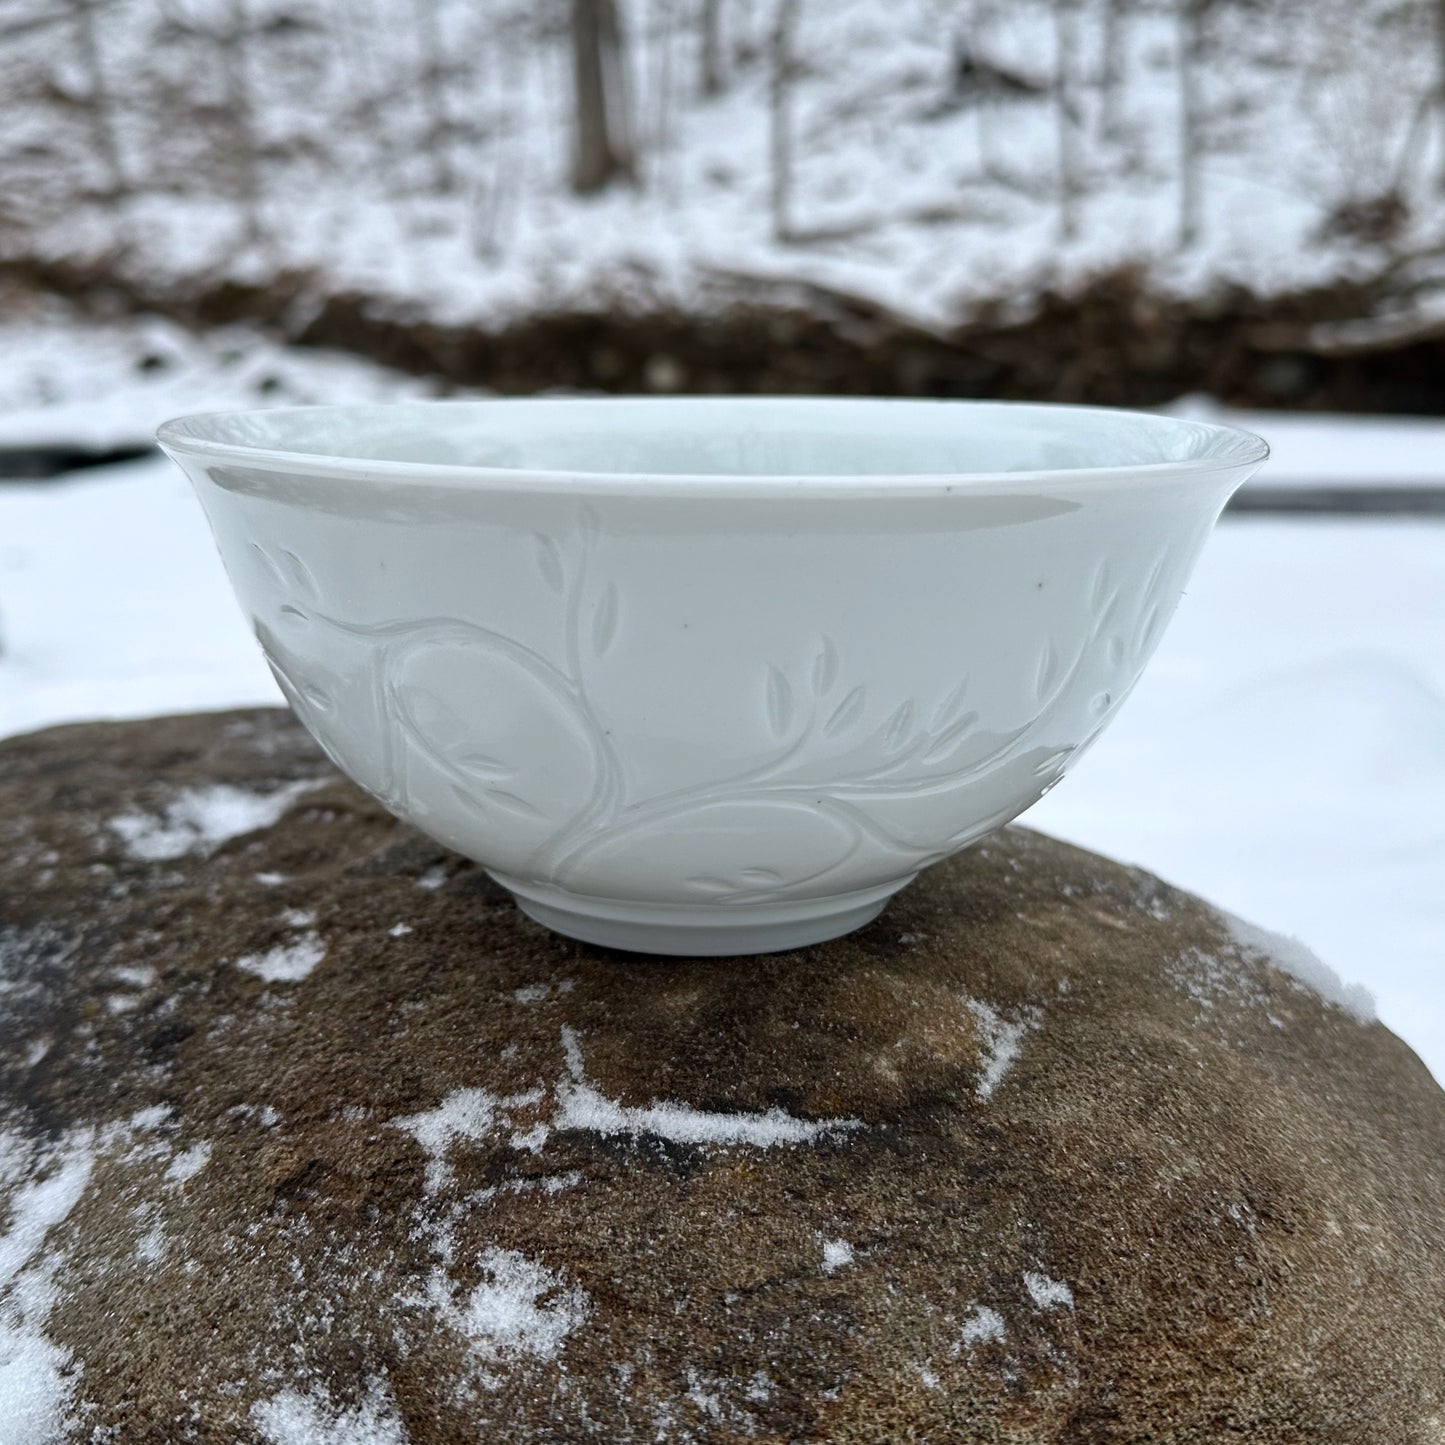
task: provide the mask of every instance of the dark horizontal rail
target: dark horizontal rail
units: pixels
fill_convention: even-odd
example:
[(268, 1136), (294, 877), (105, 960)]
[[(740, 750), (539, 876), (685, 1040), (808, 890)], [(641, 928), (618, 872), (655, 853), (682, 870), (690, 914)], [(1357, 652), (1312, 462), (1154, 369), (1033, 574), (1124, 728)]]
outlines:
[(58, 445), (38, 445), (19, 447), (0, 447), (0, 484), (7, 482), (31, 482), (52, 480), (80, 470), (136, 460), (152, 454), (157, 450), (148, 444), (132, 444), (107, 448), (94, 448)]
[(1332, 484), (1327, 486), (1277, 487), (1250, 485), (1235, 494), (1227, 509), (1231, 513), (1282, 515), (1393, 516), (1445, 516), (1445, 485)]

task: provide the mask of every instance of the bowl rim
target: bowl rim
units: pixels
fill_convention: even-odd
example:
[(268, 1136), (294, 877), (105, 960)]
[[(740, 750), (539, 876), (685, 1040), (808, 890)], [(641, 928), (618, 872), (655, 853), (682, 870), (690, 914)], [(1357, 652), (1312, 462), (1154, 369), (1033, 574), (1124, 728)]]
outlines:
[[(185, 414), (165, 421), (156, 430), (157, 443), (174, 459), (186, 456), (300, 477), (351, 482), (374, 488), (396, 483), (428, 484), (445, 490), (730, 497), (773, 495), (889, 498), (908, 496), (1125, 488), (1157, 482), (1218, 479), (1232, 473), (1241, 482), (1269, 457), (1270, 447), (1259, 435), (1235, 426), (1131, 408), (1063, 403), (981, 399), (729, 394), (664, 397), (642, 395), (487, 397), (220, 409)], [(412, 410), (461, 406), (506, 409), (590, 407), (614, 403), (627, 408), (666, 410), (749, 405), (764, 409), (943, 409), (1137, 418), (1155, 427), (1176, 426), (1210, 438), (1219, 450), (1186, 458), (1000, 471), (825, 473), (599, 471), (375, 458), (297, 451), (242, 442), (214, 440), (194, 433), (195, 424), (214, 420), (345, 411)]]

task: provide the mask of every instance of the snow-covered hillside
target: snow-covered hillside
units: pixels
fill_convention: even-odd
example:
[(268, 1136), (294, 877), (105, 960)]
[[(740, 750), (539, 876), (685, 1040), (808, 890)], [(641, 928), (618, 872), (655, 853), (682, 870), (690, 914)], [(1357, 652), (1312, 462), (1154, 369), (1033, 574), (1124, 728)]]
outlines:
[[(702, 93), (700, 0), (619, 0), (636, 181), (579, 198), (568, 185), (575, 108), (565, 0), (423, 0), (393, 7), (360, 0), (130, 0), (71, 10), (42, 0), (9, 0), (0, 40), (0, 259), (74, 262), (177, 287), (303, 272), (431, 318), (491, 327), (537, 312), (604, 306), (703, 308), (785, 277), (865, 296), (932, 327), (1027, 308), (1036, 296), (1120, 267), (1137, 268), (1155, 292), (1203, 296), (1235, 284), (1266, 294), (1390, 273), (1391, 327), (1434, 315), (1445, 212), (1437, 182), (1445, 161), (1436, 72), (1435, 6), (1426, 0), (973, 0), (720, 0), (719, 94)], [(796, 18), (781, 62), (776, 29), (784, 6)]]

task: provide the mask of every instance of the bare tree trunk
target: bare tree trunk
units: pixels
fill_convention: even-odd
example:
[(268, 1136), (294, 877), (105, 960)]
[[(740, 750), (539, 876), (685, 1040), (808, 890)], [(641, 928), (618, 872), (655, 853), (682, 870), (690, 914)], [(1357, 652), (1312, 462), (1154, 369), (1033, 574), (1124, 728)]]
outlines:
[(1420, 157), (1428, 142), (1430, 127), (1430, 114), (1435, 105), (1435, 97), (1428, 92), (1419, 98), (1409, 123), (1405, 129), (1393, 171), (1393, 178), (1388, 192), (1403, 199), (1411, 188), (1411, 172), (1417, 168)]
[(264, 235), (261, 212), (261, 181), (249, 63), (250, 38), (247, 0), (228, 0), (229, 31), (218, 39), (235, 142), (234, 153), (238, 196), (242, 215), (244, 244), (249, 248), (263, 245)]
[(600, 191), (615, 179), (635, 179), (635, 166), (630, 129), (620, 26), (615, 0), (572, 0), (571, 37), (575, 99), (572, 187), (579, 195)]
[(735, 63), (742, 61), (756, 54), (757, 38), (754, 33), (754, 0), (733, 0), (733, 13), (729, 28), (732, 39), (732, 52)]
[(1441, 131), (1438, 184), (1441, 191), (1445, 193), (1445, 0), (1436, 0), (1436, 47), (1439, 72), (1437, 87), (1437, 93), (1441, 114)]
[(1179, 144), (1180, 183), (1179, 188), (1179, 244), (1183, 249), (1192, 246), (1199, 237), (1201, 225), (1200, 128), (1202, 105), (1200, 74), (1202, 17), (1203, 9), (1201, 0), (1178, 0), (1178, 48), (1180, 133)]
[(770, 118), (771, 204), (774, 239), (787, 242), (794, 234), (791, 212), (793, 158), (792, 135), (792, 95), (795, 66), (794, 43), (801, 0), (778, 0), (771, 40)]
[(1101, 130), (1106, 137), (1115, 137), (1121, 132), (1122, 95), (1126, 82), (1124, 0), (1105, 0), (1102, 42), (1102, 62), (1100, 82), (1101, 116)]
[(659, 190), (670, 199), (676, 199), (673, 183), (676, 170), (674, 57), (677, 29), (673, 0), (656, 0), (656, 18), (652, 37), (655, 54), (653, 77), (654, 97), (650, 145), (653, 152), (651, 172)]
[(1063, 241), (1074, 240), (1078, 233), (1078, 207), (1080, 182), (1077, 132), (1074, 119), (1076, 109), (1073, 87), (1074, 58), (1077, 51), (1077, 31), (1074, 0), (1053, 0), (1056, 54), (1055, 81), (1055, 104), (1058, 156), (1059, 234)]
[(714, 97), (722, 93), (724, 88), (723, 67), (723, 51), (721, 33), (721, 0), (701, 0), (700, 22), (701, 26), (700, 51), (700, 89), (703, 96)]
[[(974, 98), (976, 132), (980, 171), (985, 177), (996, 178), (1002, 174), (994, 143), (997, 111), (996, 96), (986, 88)], [(967, 41), (968, 50), (975, 58), (991, 53), (990, 43), (997, 19), (995, 7), (991, 0), (974, 0), (971, 13), (972, 26)], [(960, 44), (960, 38), (955, 36), (955, 45)]]
[(432, 162), (433, 186), (439, 194), (449, 194), (456, 188), (457, 178), (451, 155), (450, 121), (446, 82), (447, 64), (441, 28), (439, 0), (413, 0), (423, 69), (421, 89), (428, 116), (428, 148)]
[[(515, 56), (504, 55), (504, 38), (499, 34), (492, 45), (491, 64), (480, 70), (477, 86), (489, 145), (490, 183), (480, 182), (472, 192), (472, 236), (474, 253), (481, 259), (494, 262), (502, 259), (513, 227), (526, 168), (526, 138), (529, 131), (528, 78), (526, 68), (533, 58), (525, 47)], [(549, 58), (545, 53), (536, 57), (545, 75)]]
[(115, 106), (106, 79), (96, 27), (94, 0), (74, 0), (73, 11), (76, 19), (81, 65), (86, 75), (89, 92), (85, 109), (95, 149), (105, 168), (109, 200), (121, 202), (130, 193), (130, 185), (121, 154), (117, 134)]

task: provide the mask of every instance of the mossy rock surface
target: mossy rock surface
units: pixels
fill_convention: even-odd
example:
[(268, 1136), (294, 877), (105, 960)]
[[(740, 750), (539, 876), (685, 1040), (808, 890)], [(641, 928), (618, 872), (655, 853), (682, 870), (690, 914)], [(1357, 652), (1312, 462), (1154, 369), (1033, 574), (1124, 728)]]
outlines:
[(747, 960), (644, 960), (565, 941), (529, 922), (482, 872), (410, 831), (334, 772), (287, 713), (260, 711), (55, 729), (0, 744), (0, 1441), (469, 1443), (474, 1442), (1116, 1442), (1435, 1445), (1445, 1439), (1445, 1096), (1412, 1052), (1343, 994), (1333, 1003), (1299, 980), (1300, 959), (1153, 877), (1016, 827), (925, 874), (863, 932), (796, 953)]

